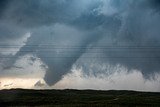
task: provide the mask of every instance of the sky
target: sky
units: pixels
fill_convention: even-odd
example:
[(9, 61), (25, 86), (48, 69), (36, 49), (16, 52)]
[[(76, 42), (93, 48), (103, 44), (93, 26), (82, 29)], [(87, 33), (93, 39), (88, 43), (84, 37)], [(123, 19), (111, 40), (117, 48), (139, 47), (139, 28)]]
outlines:
[(1, 0), (0, 3), (0, 89), (16, 88), (39, 89), (85, 89), (108, 90), (112, 89), (117, 90), (126, 90), (149, 91), (160, 92), (160, 29), (160, 0)]

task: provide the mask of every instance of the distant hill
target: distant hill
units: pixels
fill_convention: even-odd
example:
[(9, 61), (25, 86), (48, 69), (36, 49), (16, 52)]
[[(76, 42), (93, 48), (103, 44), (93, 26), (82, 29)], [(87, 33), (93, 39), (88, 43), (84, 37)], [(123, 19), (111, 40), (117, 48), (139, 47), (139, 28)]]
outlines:
[(143, 92), (129, 91), (117, 91), (113, 90), (107, 91), (85, 90), (29, 90), (17, 89), (14, 89), (10, 90), (1, 90), (0, 93), (0, 106), (2, 107), (9, 106), (14, 107), (21, 106), (26, 107), (30, 106), (45, 107), (92, 107), (160, 107), (160, 93)]

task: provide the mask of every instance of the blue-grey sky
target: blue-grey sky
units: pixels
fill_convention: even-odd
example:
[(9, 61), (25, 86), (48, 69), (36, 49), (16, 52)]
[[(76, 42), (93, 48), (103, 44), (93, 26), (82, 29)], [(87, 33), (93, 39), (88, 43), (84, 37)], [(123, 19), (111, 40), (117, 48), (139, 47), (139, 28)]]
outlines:
[[(145, 80), (150, 80), (155, 78), (160, 72), (160, 0), (1, 0), (0, 3), (0, 77), (11, 77), (36, 78), (44, 73), (32, 72), (31, 71), (31, 67), (34, 71), (44, 71), (45, 73), (43, 77), (45, 82), (49, 85), (53, 85), (60, 81), (66, 74), (70, 73), (73, 67), (82, 68), (86, 76), (92, 73), (95, 77), (100, 74), (111, 75), (118, 70), (108, 70), (109, 68), (103, 69), (102, 65), (111, 66), (115, 66), (119, 65), (125, 67), (129, 73), (135, 70), (140, 72)], [(27, 56), (27, 65), (26, 60), (22, 61), (22, 58), (26, 59)], [(19, 60), (23, 63), (25, 64), (20, 64)], [(30, 69), (26, 69), (30, 65)], [(36, 67), (34, 63), (38, 64)]]

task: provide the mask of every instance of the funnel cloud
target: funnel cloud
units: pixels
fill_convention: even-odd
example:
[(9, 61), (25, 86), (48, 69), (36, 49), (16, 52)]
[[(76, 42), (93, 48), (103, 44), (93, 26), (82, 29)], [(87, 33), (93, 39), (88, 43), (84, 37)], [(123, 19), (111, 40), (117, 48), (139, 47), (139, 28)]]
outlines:
[[(103, 74), (108, 76), (114, 74), (116, 70), (108, 70), (109, 67), (105, 68), (105, 66), (115, 66), (119, 65), (125, 67), (127, 72), (130, 73), (134, 70), (139, 71), (145, 79), (149, 80), (160, 73), (160, 29), (160, 0), (1, 0), (0, 3), (0, 74), (3, 77), (15, 77), (22, 74), (11, 73), (11, 71), (15, 66), (15, 64), (19, 58), (29, 55), (34, 57), (27, 59), (34, 63), (37, 58), (42, 62), (38, 65), (45, 71), (44, 80), (49, 85), (53, 85), (60, 81), (65, 75), (71, 72), (73, 65), (83, 69), (83, 72), (87, 75), (93, 74), (95, 77)], [(16, 69), (24, 69), (27, 73), (26, 68), (22, 68), (16, 65)], [(37, 72), (37, 75), (41, 74)], [(35, 64), (29, 63), (31, 65)]]

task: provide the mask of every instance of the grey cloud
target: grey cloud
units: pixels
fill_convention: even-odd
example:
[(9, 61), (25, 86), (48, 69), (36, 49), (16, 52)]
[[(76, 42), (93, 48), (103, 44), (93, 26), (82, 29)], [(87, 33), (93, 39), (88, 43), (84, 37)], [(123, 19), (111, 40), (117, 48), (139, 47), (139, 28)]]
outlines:
[[(29, 52), (35, 54), (40, 57), (43, 62), (49, 67), (45, 78), (46, 82), (51, 85), (61, 79), (62, 75), (66, 74), (71, 68), (72, 66), (76, 61), (85, 51), (86, 46), (97, 40), (99, 38), (91, 38), (93, 37), (93, 33), (92, 33), (85, 31), (78, 30), (71, 26), (59, 24), (55, 24), (54, 26), (49, 26), (40, 28), (35, 30), (32, 34), (32, 36), (28, 41), (27, 45), (22, 48), (17, 55), (18, 56), (26, 54), (27, 53), (21, 53), (24, 51), (29, 50)], [(34, 46), (32, 47), (28, 47), (29, 45)]]
[[(31, 27), (36, 27), (46, 25), (51, 25), (58, 22), (63, 23), (67, 23), (73, 20), (80, 15), (82, 15), (80, 14), (88, 8), (84, 6), (88, 4), (86, 0), (82, 0), (81, 2), (73, 0), (37, 0), (31, 0), (25, 1), (27, 0), (22, 0), (17, 2), (17, 0), (12, 0), (7, 9), (5, 9), (5, 13), (3, 15), (2, 19), (5, 19), (13, 21), (16, 24), (21, 25), (21, 26), (30, 28)], [(90, 0), (88, 1), (92, 2)]]
[(3, 42), (4, 42), (10, 39), (14, 40), (15, 39), (22, 37), (27, 31), (26, 30), (14, 25), (11, 23), (6, 22), (3, 20), (4, 21), (0, 21), (0, 33), (1, 31), (0, 36), (1, 40), (0, 41)]
[[(22, 0), (17, 2), (17, 0), (11, 0), (7, 5), (2, 13), (1, 20), (6, 21), (5, 26), (9, 27), (9, 29), (14, 28), (19, 32), (14, 34), (16, 38), (22, 32), (21, 28), (31, 32), (31, 36), (28, 40), (26, 44), (16, 55), (16, 57), (31, 53), (36, 55), (49, 67), (45, 77), (46, 82), (51, 85), (55, 83), (60, 80), (62, 76), (69, 72), (72, 66), (77, 60), (81, 59), (82, 61), (79, 65), (83, 65), (85, 69), (86, 68), (85, 72), (88, 72), (88, 64), (84, 65), (82, 63), (86, 60), (92, 60), (93, 58), (97, 59), (94, 61), (100, 61), (104, 63), (119, 64), (123, 65), (129, 69), (136, 69), (140, 70), (146, 77), (150, 75), (160, 71), (159, 67), (160, 63), (159, 59), (160, 43), (159, 37), (160, 31), (159, 32), (160, 24), (159, 20), (160, 18), (159, 12), (154, 12), (159, 10), (159, 1), (157, 0), (150, 1), (148, 0), (103, 0), (84, 0), (80, 1), (70, 0), (26, 0)], [(2, 34), (1, 38), (9, 38), (9, 32), (5, 31), (0, 33)], [(15, 61), (11, 62), (14, 63)]]
[[(146, 1), (141, 0), (141, 1), (132, 2), (130, 6), (131, 7), (126, 6), (123, 11), (120, 12), (115, 15), (107, 16), (106, 18), (100, 26), (102, 26), (102, 31), (103, 39), (102, 39), (96, 44), (95, 45), (92, 50), (90, 50), (84, 55), (84, 59), (91, 56), (90, 60), (92, 60), (87, 64), (82, 64), (87, 60), (80, 60), (83, 62), (80, 62), (83, 66), (86, 72), (90, 71), (94, 71), (96, 76), (97, 71), (100, 72), (97, 67), (95, 72), (95, 68), (91, 70), (90, 69), (90, 64), (94, 63), (92, 57), (94, 58), (98, 56), (101, 58), (96, 58), (96, 60), (100, 61), (99, 63), (109, 62), (110, 63), (114, 65), (119, 64), (123, 65), (129, 69), (136, 69), (141, 70), (141, 71), (146, 78), (149, 78), (152, 73), (154, 76), (154, 73), (159, 72), (159, 63), (160, 65), (159, 56), (159, 47), (160, 43), (159, 38), (160, 31), (158, 30), (160, 26), (159, 20), (160, 16), (158, 13), (154, 13), (157, 8), (150, 7), (148, 7), (152, 5), (146, 4), (150, 2), (148, 1), (144, 2)], [(97, 50), (96, 46), (100, 46), (101, 47)], [(118, 7), (118, 9), (120, 8), (121, 9), (123, 7)], [(95, 53), (91, 55), (90, 54), (90, 53)], [(146, 3), (145, 7), (144, 3)], [(108, 21), (108, 23), (105, 22)], [(113, 20), (108, 20), (111, 19)]]

